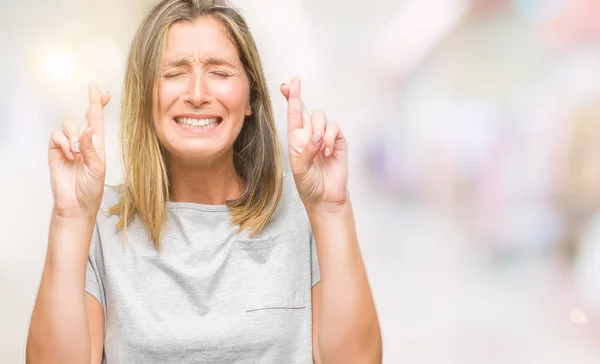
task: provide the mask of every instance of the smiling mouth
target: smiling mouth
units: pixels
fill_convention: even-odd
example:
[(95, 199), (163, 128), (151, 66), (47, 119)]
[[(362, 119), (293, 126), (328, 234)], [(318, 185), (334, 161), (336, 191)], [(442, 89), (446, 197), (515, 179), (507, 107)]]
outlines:
[(181, 126), (185, 128), (200, 129), (211, 129), (217, 126), (222, 122), (222, 118), (218, 117), (211, 118), (197, 119), (185, 117), (175, 118), (175, 122)]

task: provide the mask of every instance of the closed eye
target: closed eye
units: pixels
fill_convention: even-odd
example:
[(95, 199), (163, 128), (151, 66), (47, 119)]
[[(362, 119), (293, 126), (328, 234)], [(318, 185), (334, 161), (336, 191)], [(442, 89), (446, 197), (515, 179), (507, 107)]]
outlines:
[(183, 75), (182, 71), (177, 73), (172, 73), (163, 75), (163, 77), (169, 79), (177, 77), (181, 75)]
[(212, 71), (214, 72), (210, 72), (215, 75), (223, 78), (227, 78), (231, 76), (230, 75), (226, 73), (222, 72), (218, 72)]

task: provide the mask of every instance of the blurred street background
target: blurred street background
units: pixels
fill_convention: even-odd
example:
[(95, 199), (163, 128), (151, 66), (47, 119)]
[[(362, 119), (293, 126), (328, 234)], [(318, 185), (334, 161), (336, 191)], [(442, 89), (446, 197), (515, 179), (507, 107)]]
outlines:
[[(350, 142), (350, 189), (357, 219), (359, 237), (380, 317), (384, 341), (384, 364), (600, 364), (600, 0), (581, 0), (235, 0), (246, 16), (261, 53), (282, 142), (286, 143), (286, 105), (278, 86), (298, 74), (302, 79), (305, 102), (310, 109), (323, 109), (330, 120), (339, 123)], [(0, 364), (23, 363), (27, 330), (45, 256), (49, 218), (52, 204), (46, 160), (49, 134), (68, 116), (82, 118), (87, 108), (87, 83), (96, 81), (114, 97), (106, 109), (108, 184), (118, 184), (122, 179), (118, 134), (119, 103), (127, 49), (137, 27), (155, 0), (55, 0), (3, 1), (0, 13), (2, 56), (0, 60), (0, 285)]]

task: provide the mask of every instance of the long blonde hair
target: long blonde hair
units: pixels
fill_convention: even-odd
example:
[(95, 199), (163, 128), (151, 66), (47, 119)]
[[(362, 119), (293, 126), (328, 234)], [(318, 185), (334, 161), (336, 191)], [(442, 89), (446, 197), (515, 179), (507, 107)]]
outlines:
[(236, 47), (250, 84), (250, 102), (253, 114), (245, 119), (241, 132), (234, 144), (234, 167), (245, 184), (245, 189), (241, 197), (227, 202), (232, 223), (239, 225), (238, 233), (248, 228), (251, 236), (260, 232), (274, 213), (281, 198), (283, 181), (279, 146), (271, 103), (257, 47), (245, 21), (239, 11), (225, 0), (163, 0), (152, 9), (138, 30), (131, 45), (125, 75), (121, 114), (121, 139), (126, 181), (122, 187), (120, 202), (108, 211), (119, 216), (118, 229), (127, 232), (127, 225), (136, 214), (142, 220), (156, 249), (160, 250), (162, 233), (166, 225), (167, 217), (166, 206), (170, 195), (169, 173), (166, 164), (164, 151), (153, 129), (152, 116), (152, 90), (162, 71), (162, 63), (166, 45), (166, 36), (171, 24), (182, 21), (192, 21), (201, 16), (210, 16), (219, 21), (226, 28), (229, 38)]

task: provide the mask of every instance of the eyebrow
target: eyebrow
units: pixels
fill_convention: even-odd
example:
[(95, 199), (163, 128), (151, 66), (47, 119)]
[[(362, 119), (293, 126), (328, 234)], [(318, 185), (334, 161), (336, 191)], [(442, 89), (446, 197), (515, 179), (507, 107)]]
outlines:
[[(165, 67), (179, 67), (188, 65), (192, 64), (195, 60), (194, 58), (188, 55), (183, 55), (167, 62)], [(202, 63), (206, 65), (223, 66), (228, 66), (234, 68), (236, 67), (231, 64), (223, 59), (210, 55), (203, 59)]]

